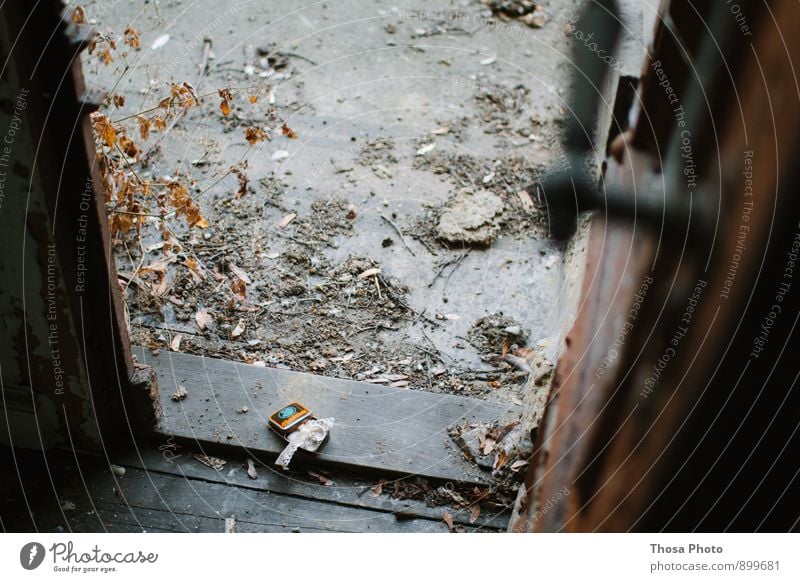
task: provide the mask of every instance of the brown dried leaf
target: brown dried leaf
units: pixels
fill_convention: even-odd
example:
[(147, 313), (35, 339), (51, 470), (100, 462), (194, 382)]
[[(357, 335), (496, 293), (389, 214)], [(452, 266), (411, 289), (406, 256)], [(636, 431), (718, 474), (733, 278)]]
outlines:
[(187, 109), (196, 105), (197, 105), (197, 96), (193, 87), (188, 82), (184, 82), (180, 84), (170, 84), (170, 89), (171, 95), (170, 100), (176, 100), (178, 104)]
[(284, 229), (289, 224), (297, 217), (296, 213), (290, 213), (282, 218), (278, 225), (279, 229)]
[(254, 104), (256, 103), (258, 98), (257, 97), (256, 95), (249, 95), (248, 98), (248, 100), (250, 104)]
[(455, 527), (453, 522), (453, 518), (451, 514), (447, 512), (445, 512), (442, 517), (442, 521), (446, 524), (450, 532), (453, 533), (455, 532)]
[(246, 299), (246, 285), (244, 281), (236, 277), (231, 283), (231, 288), (235, 296), (238, 300), (242, 301)]
[(124, 33), (124, 43), (134, 49), (140, 49), (140, 34), (138, 30), (134, 28), (129, 25), (125, 28)]
[(197, 326), (200, 331), (204, 331), (208, 329), (212, 322), (212, 317), (210, 316), (205, 308), (199, 308), (195, 315), (195, 319)]
[(371, 268), (361, 273), (356, 277), (359, 279), (363, 279), (380, 274), (381, 273), (381, 269), (376, 267), (377, 268)]
[(283, 123), (281, 128), (282, 134), (290, 139), (296, 139), (297, 135), (295, 131), (290, 128), (286, 123)]
[(133, 140), (123, 134), (119, 138), (119, 147), (126, 156), (132, 159), (136, 159), (140, 152), (140, 151), (133, 141)]
[(373, 489), (371, 495), (373, 497), (378, 497), (382, 494), (384, 485), (388, 483), (387, 481), (382, 479), (377, 484)]
[(231, 101), (233, 97), (232, 91), (228, 88), (220, 89), (219, 88), (218, 93), (221, 100), (219, 108), (225, 117), (231, 113)]
[(112, 124), (107, 116), (101, 113), (95, 112), (91, 114), (91, 121), (95, 132), (106, 145), (113, 148), (117, 141), (117, 134)]
[(202, 268), (196, 259), (192, 257), (188, 257), (183, 263), (190, 271), (194, 280), (198, 282), (205, 280), (205, 274), (202, 269)]
[(88, 24), (88, 19), (85, 8), (81, 5), (77, 5), (73, 11), (71, 17), (71, 22), (78, 24)]
[(247, 194), (248, 189), (249, 179), (245, 171), (249, 163), (245, 160), (245, 161), (230, 168), (230, 172), (237, 176), (239, 186), (234, 196), (238, 199)]
[(249, 127), (245, 129), (245, 137), (251, 146), (255, 144), (269, 139), (269, 136), (266, 131), (261, 128), (253, 127)]
[(125, 104), (125, 97), (121, 95), (115, 94), (112, 97), (112, 99), (113, 103), (116, 108), (120, 108), (124, 106)]
[(471, 512), (469, 520), (470, 523), (473, 524), (476, 522), (480, 515), (481, 511), (480, 505), (476, 503), (476, 504), (472, 506)]
[(231, 272), (247, 284), (252, 284), (252, 281), (246, 272), (234, 263), (230, 263), (229, 268)]
[(493, 465), (493, 469), (499, 469), (503, 467), (507, 463), (508, 457), (505, 451), (501, 450), (497, 452)]
[(113, 57), (110, 48), (107, 47), (98, 52), (98, 57), (103, 65), (110, 65), (113, 61)]
[(193, 457), (198, 461), (208, 467), (217, 470), (221, 470), (228, 461), (222, 459), (206, 455), (194, 454)]
[(335, 484), (333, 481), (321, 474), (308, 470), (308, 475), (318, 480), (322, 485), (327, 486), (331, 486)]
[(180, 346), (182, 338), (182, 334), (176, 334), (172, 339), (170, 343), (170, 348), (172, 351), (179, 352), (180, 350)]

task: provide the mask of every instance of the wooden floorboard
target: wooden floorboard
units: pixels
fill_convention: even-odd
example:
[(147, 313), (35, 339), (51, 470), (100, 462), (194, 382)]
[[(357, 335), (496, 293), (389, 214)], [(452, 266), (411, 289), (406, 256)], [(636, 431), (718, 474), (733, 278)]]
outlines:
[(394, 499), (391, 495), (394, 484), (391, 480), (385, 482), (379, 495), (375, 493), (377, 478), (365, 479), (339, 473), (326, 473), (331, 485), (324, 485), (316, 478), (301, 471), (286, 473), (270, 464), (265, 465), (255, 460), (256, 480), (248, 476), (245, 460), (241, 458), (229, 459), (221, 471), (204, 466), (189, 454), (178, 454), (155, 451), (138, 451), (117, 459), (118, 463), (124, 466), (145, 469), (149, 472), (170, 474), (192, 479), (197, 479), (249, 489), (332, 503), (390, 513), (401, 518), (417, 517), (440, 520), (445, 511), (452, 516), (454, 523), (479, 527), (489, 530), (506, 530), (510, 511), (485, 508), (477, 518), (473, 517), (469, 508), (437, 507), (428, 506), (424, 501), (411, 499)]
[[(267, 427), (267, 416), (287, 403), (298, 400), (321, 417), (333, 417), (337, 420), (329, 440), (312, 462), (322, 465), (420, 476), (447, 481), (482, 484), (487, 482), (487, 474), (466, 460), (448, 435), (447, 428), (455, 424), (517, 419), (520, 411), (516, 405), (345, 380), (165, 351), (156, 353), (138, 348), (135, 352), (140, 362), (153, 366), (157, 373), (164, 413), (159, 430), (166, 436), (173, 436), (198, 445), (229, 445), (276, 457), (285, 443)], [(188, 395), (183, 401), (173, 402), (169, 397), (180, 386), (187, 388)], [(249, 412), (240, 413), (245, 406)]]
[[(123, 457), (114, 457), (115, 472), (111, 470), (108, 460), (101, 457), (75, 455), (71, 452), (21, 453), (15, 461), (25, 484), (25, 494), (14, 490), (14, 479), (8, 479), (0, 505), (0, 522), (4, 531), (83, 532), (223, 532), (226, 518), (235, 517), (236, 532), (387, 532), (398, 533), (445, 532), (449, 530), (442, 520), (445, 511), (453, 515), (456, 527), (464, 531), (501, 531), (508, 518), (500, 515), (490, 526), (485, 515), (474, 524), (469, 524), (463, 512), (444, 507), (423, 509), (382, 497), (363, 496), (362, 504), (355, 500), (362, 489), (350, 481), (344, 486), (314, 488), (307, 482), (283, 487), (292, 494), (279, 493), (277, 484), (287, 477), (279, 473), (277, 480), (265, 477), (246, 487), (232, 482), (229, 467), (224, 473), (207, 468), (188, 457), (178, 457), (158, 463), (159, 450), (132, 453), (146, 469), (135, 466)], [(26, 507), (23, 499), (26, 495), (31, 507)]]
[[(115, 481), (111, 478), (95, 480), (89, 488), (89, 495), (71, 500), (78, 507), (73, 515), (79, 516), (93, 504), (96, 526), (109, 528), (112, 522), (124, 523), (144, 530), (156, 528), (163, 530), (197, 532), (224, 531), (224, 518), (234, 517), (239, 531), (279, 532), (304, 531), (353, 532), (443, 532), (448, 530), (442, 522), (428, 519), (398, 519), (392, 514), (313, 500), (296, 498), (222, 484), (129, 468), (124, 476)], [(73, 530), (81, 525), (81, 519), (70, 524)]]

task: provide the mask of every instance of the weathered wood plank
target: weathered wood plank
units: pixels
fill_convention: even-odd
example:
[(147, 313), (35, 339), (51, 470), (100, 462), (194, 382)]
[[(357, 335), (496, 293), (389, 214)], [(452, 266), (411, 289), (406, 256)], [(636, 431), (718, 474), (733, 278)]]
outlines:
[[(436, 479), (473, 483), (485, 483), (487, 475), (465, 460), (447, 433), (448, 426), (459, 423), (490, 422), (501, 418), (508, 420), (519, 417), (517, 406), (452, 395), (430, 393), (313, 375), (164, 351), (154, 354), (150, 350), (137, 349), (136, 354), (140, 361), (153, 366), (157, 373), (164, 411), (159, 432), (198, 443), (233, 445), (276, 456), (285, 443), (267, 427), (268, 416), (283, 405), (296, 400), (304, 404), (321, 417), (334, 417), (336, 422), (329, 440), (313, 461), (316, 463), (405, 474), (413, 474)], [(180, 386), (185, 386), (189, 394), (183, 401), (173, 402), (169, 396)], [(248, 413), (239, 413), (243, 406), (247, 407)]]
[(234, 486), (129, 468), (123, 476), (115, 478), (109, 473), (95, 475), (85, 489), (76, 487), (68, 493), (73, 509), (65, 513), (70, 531), (159, 530), (193, 532), (223, 532), (225, 518), (235, 516), (238, 532), (280, 532), (303, 531), (356, 532), (447, 532), (444, 522), (424, 518), (398, 519), (390, 513), (252, 490)]
[[(251, 479), (247, 474), (243, 459), (238, 463), (231, 458), (223, 470), (219, 471), (206, 467), (188, 455), (174, 454), (170, 452), (141, 451), (116, 459), (117, 463), (127, 467), (134, 467), (152, 472), (171, 474), (193, 479), (198, 479), (250, 489), (305, 498), (391, 513), (399, 517), (418, 517), (439, 520), (446, 511), (452, 515), (454, 523), (479, 527), (484, 531), (506, 530), (510, 511), (503, 512), (484, 510), (474, 522), (470, 522), (471, 514), (470, 509), (447, 507), (429, 507), (422, 501), (408, 499), (404, 500), (393, 499), (386, 493), (376, 497), (372, 492), (378, 478), (369, 481), (339, 474), (328, 474), (335, 484), (324, 486), (307, 475), (300, 472), (286, 473), (270, 464), (266, 466), (256, 461), (257, 479)], [(383, 487), (384, 491), (391, 491), (393, 485), (389, 483)]]

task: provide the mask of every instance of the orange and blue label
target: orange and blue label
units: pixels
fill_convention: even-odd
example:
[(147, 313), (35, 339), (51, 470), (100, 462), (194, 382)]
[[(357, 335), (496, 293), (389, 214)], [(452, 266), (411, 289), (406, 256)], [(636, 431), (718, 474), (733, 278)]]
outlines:
[(294, 402), (285, 406), (276, 412), (272, 414), (269, 418), (270, 425), (276, 430), (282, 434), (290, 432), (300, 424), (311, 416), (311, 412), (301, 404)]

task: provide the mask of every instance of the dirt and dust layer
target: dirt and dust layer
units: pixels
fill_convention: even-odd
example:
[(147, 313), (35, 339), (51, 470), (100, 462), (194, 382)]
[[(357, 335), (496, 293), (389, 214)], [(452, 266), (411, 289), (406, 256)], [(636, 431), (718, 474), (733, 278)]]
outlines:
[[(118, 162), (119, 171), (160, 187), (182, 181), (197, 206), (193, 229), (177, 216), (144, 218), (126, 233), (116, 233), (113, 250), (125, 296), (132, 341), (136, 344), (405, 388), (500, 399), (519, 404), (534, 355), (547, 356), (561, 324), (558, 299), (563, 283), (563, 250), (548, 240), (546, 211), (539, 198), (539, 181), (561, 156), (558, 135), (565, 111), (567, 35), (553, 13), (534, 4), (464, 1), (456, 9), (464, 18), (452, 19), (453, 6), (443, 2), (412, 18), (412, 3), (330, 3), (295, 13), (278, 4), (258, 4), (212, 16), (214, 3), (139, 5), (108, 7), (89, 1), (103, 27), (137, 29), (136, 44), (109, 63), (92, 54), (85, 64), (89, 84), (113, 89), (107, 112), (110, 120), (134, 124), (127, 133), (134, 136), (142, 112), (158, 107), (170, 83), (191, 82), (199, 101), (165, 128), (157, 126)], [(455, 435), (487, 470), (519, 471), (519, 459), (497, 444), (519, 442), (513, 427), (458, 427)], [(136, 209), (154, 211), (156, 192)], [(120, 208), (111, 201), (111, 219)], [(198, 80), (198, 62), (206, 65)]]

